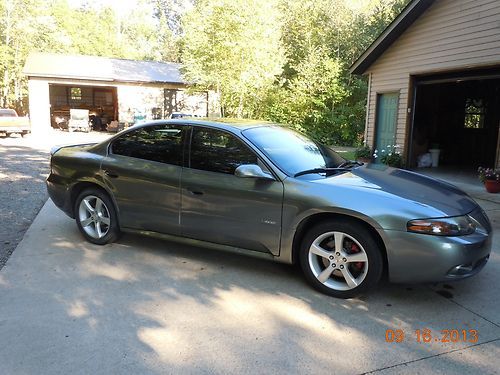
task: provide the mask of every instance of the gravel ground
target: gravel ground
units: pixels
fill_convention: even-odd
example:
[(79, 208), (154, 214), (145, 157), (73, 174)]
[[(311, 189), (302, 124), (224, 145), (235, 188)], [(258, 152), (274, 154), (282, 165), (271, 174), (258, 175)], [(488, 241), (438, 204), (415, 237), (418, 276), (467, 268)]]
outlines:
[(45, 137), (29, 135), (24, 138), (13, 136), (0, 139), (0, 270), (4, 266), (10, 256), (15, 249), (48, 197), (45, 185), (45, 179), (49, 172), (49, 151), (52, 146), (58, 144), (82, 143), (102, 140), (110, 136), (106, 134), (94, 133), (87, 134), (81, 133), (68, 133), (56, 131), (51, 131)]

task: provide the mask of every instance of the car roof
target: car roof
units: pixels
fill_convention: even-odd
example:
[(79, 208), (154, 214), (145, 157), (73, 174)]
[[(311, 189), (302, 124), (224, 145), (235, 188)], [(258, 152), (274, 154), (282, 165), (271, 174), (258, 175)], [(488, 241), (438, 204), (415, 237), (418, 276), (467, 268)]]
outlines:
[(214, 127), (229, 130), (238, 130), (242, 131), (250, 128), (274, 126), (280, 126), (280, 124), (270, 122), (261, 120), (238, 119), (228, 118), (218, 118), (214, 119), (206, 118), (185, 118), (155, 120), (144, 122), (136, 125), (145, 126), (155, 124), (160, 124), (169, 123), (191, 125), (201, 125)]

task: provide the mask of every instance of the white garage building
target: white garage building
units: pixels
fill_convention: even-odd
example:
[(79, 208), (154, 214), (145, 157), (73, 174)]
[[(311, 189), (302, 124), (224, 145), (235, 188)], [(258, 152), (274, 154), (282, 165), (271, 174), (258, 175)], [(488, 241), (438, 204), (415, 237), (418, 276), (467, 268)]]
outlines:
[(125, 127), (140, 119), (153, 119), (166, 118), (173, 112), (183, 112), (201, 116), (213, 116), (216, 109), (215, 97), (207, 92), (187, 93), (188, 84), (181, 77), (180, 64), (118, 59), (90, 56), (75, 56), (41, 53), (34, 53), (29, 56), (24, 67), (24, 73), (28, 78), (29, 100), (29, 110), (33, 133), (43, 132), (55, 125), (55, 117), (68, 116), (70, 109), (87, 109), (100, 117), (103, 123), (108, 124), (114, 121)]

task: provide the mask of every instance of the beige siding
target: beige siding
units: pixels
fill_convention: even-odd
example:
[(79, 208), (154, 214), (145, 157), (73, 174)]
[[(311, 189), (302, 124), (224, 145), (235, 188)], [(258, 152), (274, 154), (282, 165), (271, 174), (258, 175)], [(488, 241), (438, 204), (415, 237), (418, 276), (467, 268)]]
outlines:
[(376, 102), (377, 94), (388, 92), (399, 92), (399, 103), (397, 131), (394, 141), (404, 147), (407, 139), (407, 126), (410, 116), (407, 109), (411, 107), (410, 76), (426, 73), (450, 71), (485, 66), (500, 65), (500, 0), (438, 0), (405, 31), (365, 73), (372, 75), (367, 108), (367, 143), (373, 146), (376, 114)]

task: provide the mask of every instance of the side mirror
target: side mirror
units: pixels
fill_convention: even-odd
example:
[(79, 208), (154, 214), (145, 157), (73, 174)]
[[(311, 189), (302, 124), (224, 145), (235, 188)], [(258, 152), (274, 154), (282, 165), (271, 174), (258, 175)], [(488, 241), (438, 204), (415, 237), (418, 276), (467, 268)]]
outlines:
[(235, 176), (243, 178), (256, 178), (261, 179), (272, 180), (274, 181), (275, 179), (271, 174), (263, 171), (260, 166), (253, 164), (243, 164), (236, 168), (235, 173), (234, 171)]

